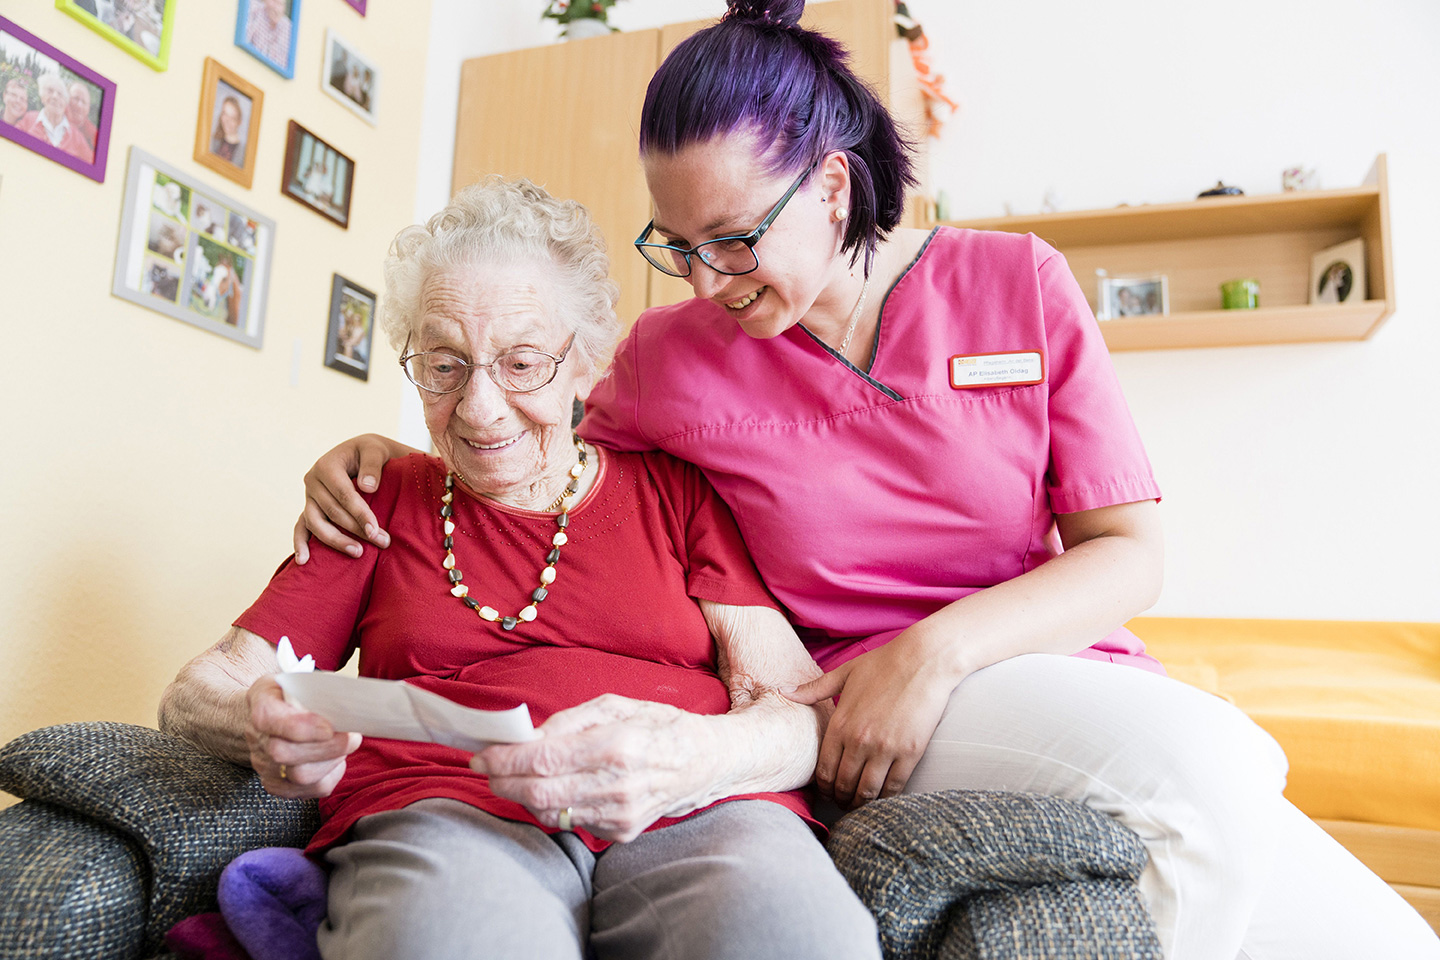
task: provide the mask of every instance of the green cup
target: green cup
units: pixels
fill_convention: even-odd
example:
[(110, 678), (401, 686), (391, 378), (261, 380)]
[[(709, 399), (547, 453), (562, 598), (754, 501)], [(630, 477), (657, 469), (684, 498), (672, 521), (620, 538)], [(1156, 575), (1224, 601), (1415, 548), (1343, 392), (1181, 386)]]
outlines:
[(1259, 305), (1259, 296), (1260, 288), (1259, 281), (1253, 278), (1240, 278), (1221, 283), (1222, 301), (1224, 309), (1256, 309)]

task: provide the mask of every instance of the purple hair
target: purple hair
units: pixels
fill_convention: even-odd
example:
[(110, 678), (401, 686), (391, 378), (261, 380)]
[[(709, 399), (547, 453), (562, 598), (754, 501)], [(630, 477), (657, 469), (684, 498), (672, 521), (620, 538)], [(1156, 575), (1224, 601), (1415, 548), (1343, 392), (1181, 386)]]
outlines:
[(842, 246), (854, 263), (863, 247), (867, 275), (879, 241), (902, 221), (906, 186), (915, 185), (910, 149), (885, 107), (849, 66), (849, 54), (837, 41), (798, 26), (805, 0), (729, 0), (727, 14), (717, 23), (687, 38), (670, 53), (650, 82), (642, 111), (639, 140), (641, 153), (675, 153), (689, 145), (740, 130), (753, 135), (762, 146), (765, 166), (772, 175), (796, 173), (836, 149), (847, 153), (851, 179), (851, 200)]

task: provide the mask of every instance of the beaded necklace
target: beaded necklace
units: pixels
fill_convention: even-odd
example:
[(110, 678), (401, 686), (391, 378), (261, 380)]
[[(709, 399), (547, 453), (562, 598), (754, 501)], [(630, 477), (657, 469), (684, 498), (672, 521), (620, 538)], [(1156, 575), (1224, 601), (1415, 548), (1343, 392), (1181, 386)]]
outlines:
[(578, 454), (578, 462), (570, 470), (570, 480), (564, 491), (548, 508), (561, 510), (555, 521), (558, 530), (551, 539), (552, 548), (545, 558), (546, 565), (539, 574), (540, 586), (531, 593), (531, 602), (514, 616), (502, 616), (495, 608), (481, 604), (469, 595), (469, 587), (462, 582), (463, 575), (456, 565), (453, 549), (455, 525), (453, 520), (454, 472), (447, 472), (440, 516), (443, 522), (445, 558), (442, 563), (451, 585), (450, 592), (485, 621), (498, 622), (504, 630), (512, 630), (521, 622), (534, 621), (538, 615), (538, 604), (548, 596), (548, 588), (556, 580), (556, 567), (560, 554), (560, 548), (568, 542), (566, 530), (569, 524), (569, 511), (575, 502), (579, 482), (587, 467), (587, 453), (584, 441), (572, 434)]

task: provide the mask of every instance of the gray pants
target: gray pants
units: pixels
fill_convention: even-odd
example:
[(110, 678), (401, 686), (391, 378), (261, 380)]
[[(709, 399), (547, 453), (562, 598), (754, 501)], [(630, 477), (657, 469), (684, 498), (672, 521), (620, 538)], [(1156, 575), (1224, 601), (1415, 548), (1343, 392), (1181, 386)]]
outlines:
[(329, 917), (319, 931), (319, 947), (325, 960), (488, 958), (596, 958), (600, 960), (812, 958), (879, 960), (876, 925), (801, 819), (768, 801), (732, 801), (595, 855), (571, 834), (548, 835), (538, 828), (497, 818), (456, 800), (431, 799), (359, 820), (351, 841), (330, 851)]

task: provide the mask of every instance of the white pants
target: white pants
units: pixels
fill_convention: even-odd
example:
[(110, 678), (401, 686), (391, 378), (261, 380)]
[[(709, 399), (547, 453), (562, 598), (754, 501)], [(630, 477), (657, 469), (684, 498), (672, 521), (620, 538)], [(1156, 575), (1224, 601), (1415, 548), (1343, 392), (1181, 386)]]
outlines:
[(1140, 885), (1168, 960), (1362, 960), (1440, 960), (1440, 939), (1405, 901), (1281, 795), (1288, 763), (1275, 741), (1233, 705), (1192, 687), (1136, 668), (1070, 657), (1034, 654), (1007, 660), (972, 674), (955, 690), (924, 756), (905, 789), (909, 793), (956, 789), (1027, 791), (1075, 799), (1119, 819), (1139, 835), (1151, 856)]

